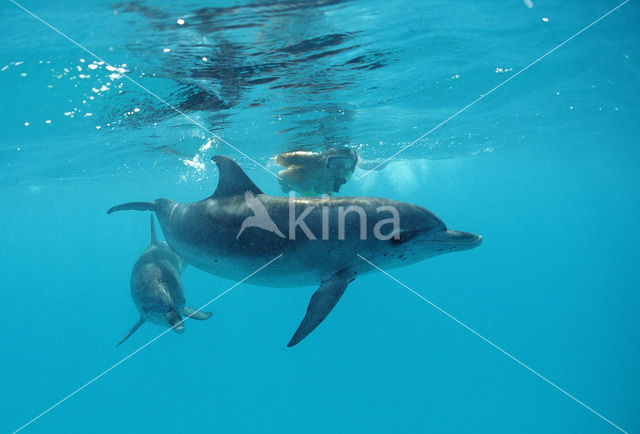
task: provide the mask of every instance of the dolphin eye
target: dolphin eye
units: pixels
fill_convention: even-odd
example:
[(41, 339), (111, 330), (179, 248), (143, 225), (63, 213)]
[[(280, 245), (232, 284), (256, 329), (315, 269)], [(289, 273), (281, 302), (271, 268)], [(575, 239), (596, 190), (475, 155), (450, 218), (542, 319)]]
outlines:
[(395, 245), (399, 245), (404, 243), (406, 241), (402, 239), (402, 236), (401, 236), (397, 238), (395, 236), (390, 239), (391, 244)]

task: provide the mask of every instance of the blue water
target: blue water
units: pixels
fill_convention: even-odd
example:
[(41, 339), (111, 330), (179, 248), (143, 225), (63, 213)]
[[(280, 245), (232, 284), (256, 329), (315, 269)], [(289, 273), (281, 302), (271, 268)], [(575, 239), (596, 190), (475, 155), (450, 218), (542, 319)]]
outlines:
[[(209, 157), (220, 153), (237, 159), (260, 188), (270, 194), (281, 194), (277, 180), (219, 139), (228, 142), (271, 170), (270, 156), (288, 150), (349, 146), (373, 162), (389, 157), (619, 4), (612, 1), (417, 2), (333, 1), (188, 3), (162, 2), (49, 2), (32, 0), (20, 4), (111, 64), (109, 68), (10, 2), (1, 5), (0, 78), (2, 133), (0, 140), (2, 328), (0, 332), (0, 431), (14, 431), (164, 331), (147, 323), (122, 346), (114, 346), (139, 316), (129, 296), (129, 275), (134, 261), (149, 243), (148, 216), (140, 213), (105, 214), (108, 208), (121, 202), (167, 197), (186, 203), (211, 195), (218, 177)], [(346, 184), (339, 194), (386, 197), (421, 205), (435, 212), (451, 228), (483, 234), (484, 242), (478, 249), (442, 256), (390, 272), (393, 276), (627, 432), (640, 432), (640, 249), (640, 107), (640, 7), (631, 1), (400, 154), (385, 169)], [(206, 322), (187, 321), (185, 335), (164, 335), (25, 428), (23, 432), (107, 433), (118, 432), (331, 433), (498, 432), (618, 433), (616, 428), (380, 272), (357, 278), (326, 321), (296, 348), (285, 348), (315, 288), (267, 288), (241, 284), (209, 306), (214, 316)], [(197, 308), (235, 284), (189, 267), (182, 276), (188, 303)], [(190, 121), (124, 78), (123, 72), (189, 116)]]

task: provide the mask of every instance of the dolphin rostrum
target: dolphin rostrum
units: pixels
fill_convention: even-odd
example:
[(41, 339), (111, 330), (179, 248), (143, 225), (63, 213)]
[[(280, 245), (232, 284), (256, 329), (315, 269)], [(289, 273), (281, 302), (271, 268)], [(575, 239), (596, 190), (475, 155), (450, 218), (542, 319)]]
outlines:
[(199, 320), (205, 320), (212, 316), (210, 312), (197, 311), (185, 305), (185, 300), (180, 275), (186, 264), (166, 243), (158, 240), (155, 233), (153, 213), (151, 219), (151, 244), (142, 254), (135, 263), (132, 270), (130, 285), (132, 298), (140, 314), (140, 318), (118, 344), (119, 345), (127, 339), (146, 321), (163, 326), (170, 327), (177, 333), (184, 333), (182, 315)]
[(217, 190), (208, 198), (189, 204), (180, 204), (168, 199), (158, 199), (152, 202), (132, 202), (113, 207), (107, 213), (124, 210), (155, 211), (168, 243), (186, 262), (211, 274), (237, 281), (244, 278), (278, 255), (283, 255), (247, 282), (257, 285), (276, 287), (293, 287), (316, 284), (321, 285), (311, 298), (306, 314), (288, 346), (296, 345), (320, 324), (339, 300), (349, 283), (361, 274), (376, 271), (374, 267), (361, 259), (360, 255), (384, 269), (412, 264), (437, 255), (478, 247), (482, 240), (481, 236), (471, 233), (448, 230), (443, 222), (429, 210), (418, 206), (388, 199), (364, 197), (335, 197), (297, 198), (266, 195), (254, 184), (236, 162), (224, 156), (217, 156), (212, 158), (220, 171)]

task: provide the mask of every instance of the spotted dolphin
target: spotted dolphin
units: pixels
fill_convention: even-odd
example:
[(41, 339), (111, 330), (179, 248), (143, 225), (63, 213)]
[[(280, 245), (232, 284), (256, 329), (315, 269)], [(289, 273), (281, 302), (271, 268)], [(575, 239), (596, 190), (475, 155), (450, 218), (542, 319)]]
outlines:
[(151, 214), (151, 244), (142, 254), (135, 263), (133, 267), (130, 282), (131, 296), (140, 314), (140, 318), (118, 344), (122, 344), (128, 338), (145, 322), (149, 322), (163, 326), (170, 327), (177, 333), (184, 333), (182, 315), (199, 320), (205, 320), (212, 316), (210, 312), (197, 311), (185, 305), (185, 299), (180, 276), (186, 264), (166, 243), (158, 240), (155, 233), (154, 218)]
[[(218, 187), (211, 196), (193, 203), (183, 204), (167, 199), (158, 199), (152, 202), (131, 202), (112, 207), (107, 213), (124, 210), (149, 210), (155, 212), (168, 243), (185, 261), (211, 274), (236, 281), (243, 279), (279, 255), (283, 255), (248, 280), (251, 284), (274, 287), (295, 287), (320, 284), (311, 298), (306, 314), (287, 346), (296, 345), (320, 324), (342, 296), (348, 284), (361, 274), (377, 271), (365, 258), (385, 270), (415, 263), (437, 255), (474, 248), (481, 244), (482, 237), (473, 233), (448, 230), (445, 224), (432, 212), (422, 207), (389, 199), (365, 197), (283, 197), (264, 194), (250, 179), (235, 161), (222, 155), (212, 158), (219, 170)], [(258, 209), (265, 209), (269, 217), (268, 224), (247, 225)], [(260, 201), (261, 206), (247, 202), (249, 198)], [(271, 222), (279, 229), (276, 233)]]

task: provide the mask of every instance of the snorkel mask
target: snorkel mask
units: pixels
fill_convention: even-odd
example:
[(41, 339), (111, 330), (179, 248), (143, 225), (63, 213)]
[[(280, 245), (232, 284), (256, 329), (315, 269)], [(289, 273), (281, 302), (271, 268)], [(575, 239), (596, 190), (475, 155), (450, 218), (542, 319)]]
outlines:
[(338, 192), (341, 185), (345, 184), (352, 175), (358, 160), (357, 154), (354, 150), (346, 149), (340, 149), (332, 152), (324, 158), (326, 167), (335, 175), (333, 190), (334, 192)]
[(338, 151), (334, 151), (332, 154), (325, 157), (325, 163), (327, 167), (331, 170), (338, 170), (343, 169), (346, 171), (353, 172), (357, 163), (358, 158), (356, 152), (352, 150), (340, 150)]

